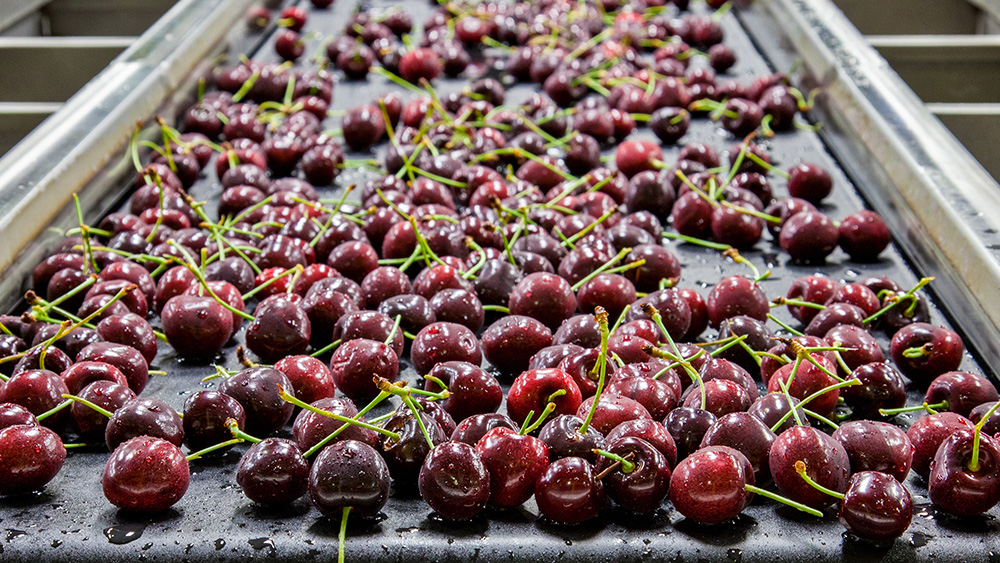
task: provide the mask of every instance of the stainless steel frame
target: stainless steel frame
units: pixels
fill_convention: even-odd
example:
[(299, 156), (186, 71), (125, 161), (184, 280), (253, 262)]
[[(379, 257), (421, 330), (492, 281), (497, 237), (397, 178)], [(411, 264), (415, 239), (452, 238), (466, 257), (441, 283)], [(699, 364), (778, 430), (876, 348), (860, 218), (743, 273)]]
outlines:
[(121, 195), (122, 186), (131, 169), (121, 159), (135, 125), (159, 112), (167, 111), (176, 96), (190, 96), (193, 83), (207, 72), (212, 58), (226, 48), (238, 49), (250, 40), (241, 21), (253, 0), (182, 0), (55, 113), (0, 160), (0, 296), (0, 307), (8, 309), (22, 290), (27, 274), (53, 239), (42, 235), (74, 225), (75, 220), (70, 203), (73, 193), (79, 192), (87, 220), (95, 219)]
[(933, 290), (964, 331), (967, 341), (977, 350), (986, 366), (1000, 366), (1000, 255), (1000, 216), (1000, 187), (931, 113), (830, 0), (759, 0), (739, 16), (776, 68), (787, 68), (797, 59), (804, 64), (802, 80), (807, 87), (820, 86), (822, 91), (816, 114), (824, 123), (822, 137), (855, 180), (866, 185), (863, 191), (874, 207), (885, 215), (905, 252), (922, 274), (936, 276)]

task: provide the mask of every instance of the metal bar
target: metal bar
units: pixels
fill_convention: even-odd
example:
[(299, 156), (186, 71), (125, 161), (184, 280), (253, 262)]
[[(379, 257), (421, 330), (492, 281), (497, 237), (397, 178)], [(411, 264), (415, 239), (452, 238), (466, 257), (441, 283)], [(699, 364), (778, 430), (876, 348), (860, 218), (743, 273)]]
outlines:
[(1000, 82), (1000, 36), (973, 35), (969, 36), (921, 36), (879, 36), (867, 38), (907, 84), (926, 102), (965, 103), (988, 102), (1000, 102), (1000, 91), (997, 87)]
[(885, 0), (881, 1), (861, 0), (833, 0), (834, 4), (844, 12), (862, 34), (955, 34), (976, 33), (980, 25), (981, 11), (966, 0)]
[(804, 62), (805, 82), (824, 88), (816, 111), (826, 124), (822, 136), (857, 183), (869, 186), (864, 192), (872, 205), (886, 217), (901, 246), (921, 274), (938, 277), (933, 289), (953, 317), (960, 319), (968, 343), (979, 352), (987, 365), (1000, 366), (1000, 257), (994, 248), (999, 248), (1000, 218), (986, 211), (1000, 209), (1000, 187), (932, 114), (865, 40), (830, 0), (760, 0), (741, 14), (746, 27), (777, 68), (788, 68), (795, 58)]

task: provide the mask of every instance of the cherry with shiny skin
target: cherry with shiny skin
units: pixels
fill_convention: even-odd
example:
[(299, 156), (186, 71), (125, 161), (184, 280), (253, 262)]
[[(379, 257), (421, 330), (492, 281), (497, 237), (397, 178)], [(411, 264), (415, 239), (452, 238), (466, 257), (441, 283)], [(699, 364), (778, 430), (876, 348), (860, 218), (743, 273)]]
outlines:
[(561, 524), (577, 524), (596, 517), (604, 506), (605, 494), (602, 482), (598, 479), (593, 466), (584, 459), (577, 457), (567, 457), (557, 460), (549, 465), (538, 479), (535, 486), (535, 494), (540, 513), (548, 519)]
[(102, 340), (126, 345), (136, 349), (142, 354), (147, 363), (152, 363), (158, 351), (158, 340), (152, 328), (146, 320), (138, 315), (131, 313), (120, 316), (106, 317), (97, 324), (96, 333)]
[(797, 472), (795, 468), (796, 462), (801, 461), (805, 464), (807, 473), (813, 481), (831, 490), (842, 493), (847, 489), (850, 472), (850, 462), (847, 452), (839, 442), (821, 431), (812, 427), (796, 426), (781, 433), (773, 444), (769, 456), (770, 469), (773, 480), (780, 490), (791, 499), (814, 508), (821, 508), (832, 505), (836, 499), (810, 486)]
[(934, 405), (947, 403), (943, 409), (968, 417), (973, 408), (984, 403), (996, 401), (1000, 396), (992, 383), (982, 375), (959, 371), (951, 371), (940, 375), (931, 382), (925, 394), (924, 401), (929, 404)]
[[(925, 382), (942, 374), (957, 369), (962, 360), (965, 350), (961, 337), (950, 329), (921, 322), (915, 322), (901, 328), (893, 335), (889, 349), (891, 358), (902, 373), (911, 379), (920, 383)], [(906, 307), (905, 303), (898, 307)]]
[(233, 333), (233, 319), (232, 314), (212, 298), (189, 295), (178, 295), (169, 299), (164, 306), (161, 315), (164, 331), (172, 347), (180, 357), (194, 359), (208, 359), (217, 356)]
[(149, 397), (136, 397), (127, 401), (115, 411), (106, 426), (104, 437), (109, 450), (113, 451), (121, 444), (137, 436), (153, 437), (165, 440), (178, 447), (182, 445), (184, 433), (183, 423), (175, 410), (161, 400)]
[(246, 497), (256, 503), (267, 506), (278, 506), (288, 504), (303, 496), (307, 491), (310, 468), (308, 461), (302, 456), (302, 452), (293, 441), (282, 438), (267, 438), (252, 445), (241, 458), (236, 470), (236, 480)]
[[(98, 380), (89, 384), (78, 392), (77, 396), (113, 413), (117, 411), (129, 401), (137, 396), (125, 385), (106, 380)], [(70, 406), (70, 411), (81, 438), (85, 440), (99, 440), (105, 438), (109, 418), (102, 413), (97, 411), (82, 403), (75, 402)]]
[(819, 165), (804, 162), (794, 165), (788, 172), (788, 191), (792, 197), (800, 198), (814, 204), (818, 204), (830, 194), (833, 188), (833, 181), (828, 171)]
[(779, 237), (779, 244), (794, 260), (806, 262), (822, 262), (837, 248), (839, 233), (838, 228), (828, 216), (818, 211), (803, 211), (789, 217), (783, 223)]
[[(495, 412), (502, 402), (503, 398), (502, 388), (495, 378), (476, 364), (463, 361), (449, 361), (436, 364), (427, 375), (442, 381), (446, 385), (451, 395), (439, 403), (457, 422), (475, 415)], [(425, 379), (424, 390), (439, 392), (443, 390), (431, 379)]]
[(389, 337), (393, 332), (394, 320), (386, 315), (377, 311), (363, 310), (346, 314), (340, 318), (334, 328), (333, 339), (340, 339), (345, 342), (361, 338), (385, 342), (396, 353), (397, 357), (402, 355), (404, 350), (404, 337), (401, 330), (396, 329), (391, 341)]
[[(301, 451), (306, 452), (328, 437), (334, 432), (339, 430), (346, 423), (303, 408), (296, 417), (292, 427), (292, 436)], [(315, 401), (310, 405), (326, 412), (336, 414), (343, 417), (352, 418), (358, 414), (358, 409), (350, 399), (341, 397), (327, 397)], [(373, 430), (350, 424), (347, 429), (338, 432), (335, 441), (352, 440), (357, 440), (374, 447), (378, 445), (378, 436)], [(360, 420), (364, 421), (363, 416)]]
[(700, 448), (712, 446), (727, 446), (742, 452), (752, 466), (756, 482), (762, 483), (770, 479), (769, 455), (771, 446), (777, 438), (776, 434), (759, 419), (745, 412), (733, 412), (722, 416), (708, 429), (702, 439)]
[(559, 414), (544, 424), (539, 434), (539, 439), (545, 443), (548, 449), (550, 461), (567, 457), (580, 457), (593, 464), (599, 459), (593, 449), (605, 449), (606, 441), (604, 435), (591, 426), (581, 433), (584, 422), (583, 418), (568, 414)]
[(845, 421), (831, 436), (843, 445), (848, 455), (852, 474), (864, 471), (876, 471), (888, 474), (900, 482), (904, 481), (909, 473), (913, 457), (913, 447), (903, 429), (889, 423), (866, 420)]
[(661, 420), (678, 405), (678, 395), (668, 382), (647, 377), (635, 376), (622, 377), (616, 376), (607, 386), (607, 392), (631, 399), (643, 406), (652, 418)]
[[(593, 409), (593, 416), (590, 424), (601, 433), (606, 434), (623, 422), (642, 418), (651, 419), (651, 415), (641, 403), (630, 398), (606, 391), (598, 398), (597, 407)], [(597, 396), (593, 396), (583, 401), (577, 410), (576, 415), (581, 418), (586, 418), (590, 412)]]
[(475, 446), (483, 436), (491, 430), (498, 427), (503, 427), (517, 432), (518, 429), (514, 422), (506, 414), (494, 413), (485, 413), (483, 414), (473, 415), (458, 423), (450, 438), (453, 441), (457, 441), (469, 444)]
[[(529, 413), (533, 411), (535, 416), (539, 416), (549, 403), (554, 404), (553, 414), (575, 414), (581, 404), (582, 398), (579, 388), (571, 376), (560, 369), (550, 368), (549, 369), (529, 370), (522, 373), (514, 380), (507, 395), (507, 411), (512, 420), (519, 424), (523, 423)], [(562, 391), (562, 395), (552, 396)]]
[[(27, 425), (32, 426), (40, 424), (32, 413), (24, 407), (15, 403), (0, 403), (0, 429), (16, 425)], [(0, 391), (2, 391), (2, 386), (0, 386)]]
[(710, 326), (719, 327), (723, 320), (739, 315), (745, 315), (761, 321), (766, 320), (766, 316), (770, 309), (766, 295), (754, 281), (741, 276), (731, 276), (722, 279), (713, 287), (707, 299), (706, 304), (708, 309)]
[(526, 316), (508, 315), (489, 326), (483, 333), (481, 341), (483, 355), (492, 365), (505, 374), (518, 373), (526, 369), (532, 355), (553, 343), (551, 330), (538, 320)]
[(685, 517), (701, 524), (717, 524), (738, 516), (752, 499), (753, 495), (746, 490), (746, 485), (755, 485), (754, 475), (750, 463), (741, 452), (725, 446), (713, 446), (696, 451), (679, 462), (670, 477), (669, 496), (675, 508)]
[[(56, 407), (64, 401), (62, 395), (70, 393), (67, 386), (57, 373), (46, 370), (27, 370), (15, 374), (8, 379), (2, 389), (2, 401), (6, 403), (13, 403), (23, 406), (35, 416), (40, 415)], [(62, 411), (46, 419), (43, 424), (48, 427), (57, 428), (67, 419), (69, 413)]]
[[(797, 399), (801, 400), (838, 383), (835, 379), (812, 363), (807, 361), (801, 361), (795, 371), (795, 362), (787, 364), (778, 369), (770, 379), (768, 383), (768, 393), (782, 393), (782, 383), (788, 386), (788, 394)], [(808, 405), (809, 409), (822, 416), (829, 416), (833, 411), (840, 396), (840, 388), (829, 390), (814, 398)], [(830, 373), (836, 373), (836, 366), (825, 357), (815, 354), (811, 356)]]
[[(935, 455), (928, 478), (928, 496), (938, 510), (958, 516), (974, 516), (984, 513), (1000, 502), (1000, 446), (990, 435), (961, 430), (944, 439)], [(974, 445), (978, 439), (978, 457), (976, 466), (972, 466)]]
[(447, 441), (448, 437), (442, 428), (433, 418), (423, 411), (416, 415), (404, 407), (402, 411), (398, 410), (382, 425), (385, 429), (398, 434), (398, 438), (380, 435), (382, 455), (387, 464), (395, 486), (404, 489), (414, 488), (418, 483), (419, 473), (426, 457), (432, 449), (415, 416), (420, 416), (431, 442), (436, 445)]
[(846, 303), (834, 303), (819, 311), (807, 325), (803, 331), (807, 335), (821, 337), (835, 327), (842, 325), (851, 325), (863, 328), (867, 325), (864, 321), (867, 317), (863, 309), (854, 305)]
[[(758, 366), (757, 358), (746, 348), (756, 352), (767, 351), (772, 345), (774, 341), (774, 334), (764, 322), (744, 315), (738, 315), (727, 319), (721, 323), (717, 340), (724, 340), (731, 337), (745, 337), (743, 341), (747, 348), (738, 345), (730, 347), (715, 357), (719, 359), (726, 360), (751, 373), (763, 368), (763, 358)], [(756, 400), (757, 394), (753, 388), (748, 387), (752, 400)], [(749, 379), (752, 387), (752, 378)], [(712, 363), (709, 359), (707, 363)]]
[(127, 381), (124, 375), (116, 368), (109, 363), (84, 361), (75, 363), (60, 374), (71, 394), (77, 394), (85, 387), (93, 382), (103, 380), (113, 382), (127, 387)]
[(242, 406), (236, 399), (218, 391), (202, 390), (191, 395), (184, 401), (182, 422), (184, 434), (183, 443), (193, 451), (198, 451), (226, 441), (232, 438), (232, 433), (228, 425), (230, 420), (236, 421), (237, 429), (244, 429), (246, 422), (246, 415)]
[[(787, 299), (812, 303), (819, 305), (824, 305), (840, 286), (838, 282), (828, 277), (820, 275), (810, 275), (801, 277), (795, 280), (786, 295)], [(818, 313), (820, 309), (806, 306), (789, 304), (787, 307), (790, 314), (797, 320), (807, 325)]]
[(118, 446), (107, 461), (101, 480), (104, 496), (114, 505), (125, 510), (144, 513), (160, 512), (172, 506), (181, 499), (187, 490), (190, 480), (190, 471), (187, 459), (176, 445), (166, 440), (147, 436), (137, 436)]
[(903, 407), (906, 401), (906, 381), (896, 368), (887, 363), (878, 362), (863, 365), (854, 369), (849, 379), (856, 379), (862, 381), (861, 385), (846, 387), (841, 389), (841, 395), (856, 417), (871, 418), (879, 416), (879, 409), (897, 409)]
[(887, 225), (880, 215), (868, 210), (863, 210), (846, 217), (840, 222), (838, 243), (842, 250), (850, 256), (851, 260), (858, 262), (874, 262), (891, 241), (891, 235)]
[(485, 322), (485, 312), (479, 299), (472, 290), (458, 289), (442, 289), (434, 294), (430, 299), (430, 305), (435, 317), (439, 321), (454, 323), (465, 326), (474, 332), (478, 332)]
[[(656, 447), (641, 438), (632, 436), (623, 436), (609, 442), (605, 450), (627, 459), (633, 465), (632, 470), (627, 472), (620, 468), (609, 473), (603, 480), (609, 497), (626, 510), (638, 514), (647, 514), (659, 509), (668, 494), (671, 473), (669, 461)], [(602, 457), (596, 467), (601, 472), (612, 465), (612, 460)]]
[(0, 429), (0, 496), (23, 493), (41, 489), (55, 477), (62, 467), (66, 457), (66, 450), (60, 437), (49, 428), (36, 424), (16, 424)]
[(114, 366), (125, 375), (129, 388), (138, 395), (145, 387), (149, 377), (149, 370), (147, 362), (138, 350), (126, 345), (110, 342), (95, 342), (84, 347), (75, 358), (77, 362), (86, 361), (94, 361), (103, 362)]
[[(797, 425), (796, 419), (790, 415), (786, 416), (791, 409), (789, 398), (792, 405), (798, 406), (799, 400), (793, 397), (789, 397), (782, 393), (767, 393), (760, 397), (747, 409), (747, 413), (759, 419), (769, 428), (773, 428), (778, 422), (784, 418), (784, 422), (773, 431), (779, 434)], [(802, 423), (807, 426), (810, 424), (807, 418), (802, 417)]]
[(917, 419), (907, 431), (907, 435), (913, 447), (913, 454), (911, 470), (918, 475), (927, 479), (932, 469), (931, 465), (940, 446), (947, 438), (961, 431), (967, 430), (971, 434), (976, 426), (967, 418), (959, 414), (948, 412), (934, 413)]
[(274, 368), (284, 374), (292, 384), (295, 397), (307, 403), (311, 403), (323, 398), (332, 397), (335, 391), (335, 387), (332, 374), (323, 362), (313, 357), (305, 355), (294, 355), (283, 358), (274, 364)]
[(361, 338), (357, 338), (343, 343), (334, 353), (329, 364), (335, 387), (353, 400), (363, 401), (374, 397), (380, 392), (373, 380), (373, 376), (378, 376), (392, 382), (398, 379), (399, 359), (394, 350), (382, 342)]
[(546, 445), (540, 440), (531, 436), (521, 435), (515, 430), (500, 426), (489, 430), (476, 444), (476, 450), (489, 470), (491, 492), (489, 505), (499, 508), (514, 508), (526, 502), (535, 492), (536, 481), (542, 475), (549, 463), (549, 455)]
[(469, 328), (459, 324), (442, 322), (436, 322), (426, 326), (418, 332), (412, 343), (411, 354), (411, 360), (418, 373), (422, 375), (430, 372), (434, 366), (443, 362), (460, 361), (470, 363), (477, 366), (481, 363), (483, 354), (478, 340), (473, 332)]
[(885, 357), (877, 340), (863, 328), (851, 325), (840, 325), (829, 330), (822, 338), (832, 346), (847, 349), (838, 353), (848, 367), (852, 370), (867, 364), (885, 362)]
[(473, 446), (462, 442), (449, 441), (438, 445), (427, 455), (421, 468), (418, 480), (418, 489), (421, 496), (436, 513), (447, 520), (466, 520), (474, 517), (485, 507), (490, 497), (490, 474), (485, 464)]
[(290, 420), (294, 410), (293, 405), (283, 400), (280, 395), (279, 388), (289, 394), (293, 394), (292, 384), (282, 372), (270, 367), (259, 366), (245, 369), (223, 381), (218, 390), (236, 399), (244, 409), (247, 419), (247, 430), (251, 435), (266, 436), (272, 434), (281, 428)]
[(908, 529), (912, 519), (912, 501), (909, 491), (895, 478), (889, 474), (873, 471), (864, 471), (853, 474), (838, 510), (838, 519), (849, 532), (859, 537), (879, 542), (892, 540), (902, 535)]

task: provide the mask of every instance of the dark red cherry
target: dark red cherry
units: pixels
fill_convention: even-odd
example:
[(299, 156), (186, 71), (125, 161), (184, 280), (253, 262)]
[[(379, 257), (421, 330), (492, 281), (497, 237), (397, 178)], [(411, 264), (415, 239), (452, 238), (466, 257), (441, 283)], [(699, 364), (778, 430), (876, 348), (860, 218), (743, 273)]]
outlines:
[[(926, 382), (943, 373), (957, 369), (962, 360), (965, 348), (960, 336), (950, 329), (921, 322), (914, 322), (898, 330), (892, 338), (889, 349), (893, 361), (904, 375), (918, 382)], [(907, 307), (904, 302), (897, 307)]]
[(510, 295), (509, 304), (511, 314), (531, 317), (540, 321), (550, 329), (555, 330), (562, 321), (572, 316), (577, 307), (577, 302), (569, 283), (564, 279), (554, 274), (538, 272), (527, 276), (518, 283)]
[(364, 401), (375, 397), (379, 391), (372, 377), (377, 376), (392, 382), (398, 378), (399, 358), (392, 348), (381, 342), (364, 338), (358, 338), (343, 343), (335, 352), (330, 362), (330, 370), (336, 388), (353, 400)]
[(187, 358), (211, 358), (217, 355), (229, 339), (233, 332), (232, 314), (210, 297), (202, 297), (191, 295), (179, 295), (168, 299), (161, 314), (164, 331), (171, 345), (180, 357)]
[(110, 364), (102, 362), (81, 361), (74, 364), (60, 374), (71, 394), (77, 394), (85, 387), (95, 381), (109, 381), (120, 385), (127, 386), (127, 381), (124, 375), (115, 367)]
[(856, 367), (849, 378), (862, 381), (861, 385), (841, 388), (841, 395), (856, 417), (869, 418), (877, 418), (879, 409), (893, 409), (903, 407), (906, 401), (906, 380), (895, 368), (886, 363), (876, 362)]
[(911, 468), (914, 473), (922, 477), (927, 478), (931, 471), (931, 465), (940, 446), (948, 437), (966, 429), (971, 434), (974, 429), (974, 424), (964, 416), (949, 412), (942, 412), (921, 417), (907, 429), (907, 435), (913, 447), (913, 458)]
[[(621, 423), (631, 420), (651, 417), (648, 411), (638, 402), (630, 398), (605, 391), (601, 396), (594, 411), (591, 423), (598, 432), (606, 434)], [(589, 415), (596, 396), (587, 399), (582, 402), (576, 412), (577, 417), (585, 418)]]
[(866, 420), (856, 420), (843, 423), (832, 435), (845, 449), (850, 460), (851, 473), (857, 473), (864, 471), (877, 471), (891, 475), (900, 482), (904, 482), (910, 470), (914, 450), (904, 430), (892, 424)]
[(859, 537), (875, 541), (890, 541), (902, 535), (908, 528), (912, 519), (912, 500), (909, 492), (894, 476), (874, 471), (866, 471), (853, 474), (838, 513), (838, 519), (848, 531)]
[[(773, 428), (780, 420), (785, 419), (774, 431), (779, 434), (788, 429), (797, 425), (796, 418), (788, 414), (790, 410), (789, 397), (782, 393), (768, 393), (758, 398), (746, 412), (759, 419), (769, 428)], [(791, 397), (791, 405), (799, 405), (798, 399)], [(800, 416), (805, 427), (809, 425), (808, 419)]]
[(418, 480), (418, 488), (421, 496), (430, 507), (442, 517), (449, 520), (467, 520), (478, 514), (486, 505), (490, 497), (490, 477), (487, 467), (473, 446), (462, 442), (449, 441), (438, 445), (427, 455), (421, 468)]
[[(448, 388), (450, 396), (439, 403), (457, 422), (475, 415), (495, 412), (502, 402), (503, 394), (500, 385), (493, 376), (475, 364), (463, 361), (447, 361), (435, 365), (427, 375), (441, 380)], [(424, 387), (427, 391), (441, 391), (440, 387), (430, 379), (426, 379)]]
[[(292, 427), (293, 439), (301, 451), (305, 452), (312, 448), (346, 424), (340, 421), (303, 408), (296, 417)], [(358, 410), (353, 402), (348, 398), (336, 397), (326, 397), (311, 403), (312, 406), (327, 412), (350, 418), (356, 417)], [(351, 424), (346, 430), (340, 431), (335, 439), (336, 441), (351, 440), (357, 440), (372, 446), (378, 445), (378, 435), (372, 430)], [(365, 421), (363, 416), (360, 420)]]
[(521, 505), (534, 494), (536, 482), (549, 464), (549, 456), (546, 445), (540, 440), (531, 436), (517, 434), (515, 430), (500, 426), (489, 431), (476, 443), (476, 450), (482, 458), (490, 474), (491, 495), (489, 503), (499, 508), (513, 508)]
[(482, 338), (482, 347), (485, 358), (503, 373), (517, 373), (526, 369), (531, 357), (538, 351), (552, 344), (552, 335), (549, 329), (539, 321), (529, 317), (514, 315), (509, 315), (497, 321), (484, 331)]
[(105, 318), (97, 324), (96, 333), (104, 341), (122, 344), (136, 349), (142, 354), (147, 363), (153, 363), (158, 350), (158, 340), (152, 328), (145, 319), (133, 313), (129, 313), (124, 315)]
[[(621, 466), (607, 475), (604, 480), (608, 494), (618, 505), (633, 513), (640, 514), (650, 513), (658, 509), (668, 494), (671, 471), (667, 458), (654, 446), (641, 438), (630, 436), (624, 436), (611, 441), (605, 449), (610, 452), (624, 457), (634, 464), (631, 471), (626, 472)], [(597, 470), (602, 471), (611, 465), (611, 460), (602, 457), (598, 463)]]
[[(26, 370), (17, 373), (10, 377), (2, 388), (3, 395), (2, 400), (6, 403), (13, 403), (23, 406), (33, 415), (37, 416), (56, 407), (64, 401), (62, 395), (69, 393), (67, 386), (57, 373), (47, 370)], [(51, 427), (58, 427), (66, 418), (69, 413), (61, 412), (46, 419), (45, 425)]]
[(812, 427), (796, 426), (781, 433), (772, 445), (769, 460), (772, 477), (782, 493), (794, 500), (815, 508), (830, 506), (836, 499), (811, 487), (796, 471), (795, 464), (799, 461), (805, 463), (807, 475), (815, 482), (829, 489), (843, 493), (847, 489), (850, 472), (850, 462), (846, 451), (840, 443), (821, 431)]
[(293, 441), (281, 438), (266, 438), (260, 442), (252, 445), (242, 457), (236, 470), (236, 480), (243, 492), (251, 501), (264, 505), (278, 506), (290, 503), (304, 495), (307, 491), (310, 468), (302, 453)]
[(455, 431), (452, 432), (451, 440), (463, 442), (475, 446), (483, 436), (491, 430), (498, 427), (502, 427), (507, 428), (516, 432), (517, 428), (512, 420), (506, 414), (492, 413), (486, 413), (471, 416), (457, 424)]
[(138, 436), (118, 446), (107, 461), (101, 480), (104, 495), (113, 505), (126, 510), (145, 513), (162, 511), (174, 505), (186, 493), (190, 479), (190, 472), (187, 459), (177, 446), (163, 439), (146, 436)]
[[(375, 311), (359, 311), (346, 314), (337, 322), (333, 334), (333, 339), (340, 339), (345, 342), (360, 338), (386, 342), (393, 329), (394, 320), (383, 314)], [(404, 352), (404, 337), (400, 330), (396, 330), (394, 336), (388, 344), (398, 357)]]
[(538, 478), (535, 485), (535, 499), (541, 515), (555, 522), (567, 524), (576, 524), (596, 517), (605, 503), (605, 492), (601, 481), (596, 478), (596, 472), (590, 463), (580, 457), (566, 457), (552, 462)]
[(66, 450), (60, 437), (53, 431), (37, 424), (16, 424), (0, 429), (0, 486), (0, 495), (8, 495), (24, 493), (41, 489), (55, 477), (62, 467), (66, 456)]
[(883, 362), (885, 357), (876, 339), (869, 333), (862, 328), (851, 325), (840, 325), (828, 330), (823, 339), (832, 346), (848, 349), (839, 353), (844, 362), (852, 370), (866, 364)]
[(290, 420), (294, 410), (293, 405), (283, 400), (279, 393), (279, 387), (289, 394), (293, 394), (292, 384), (284, 374), (274, 368), (260, 366), (245, 369), (223, 381), (218, 390), (236, 399), (244, 409), (247, 419), (247, 431), (253, 435), (269, 435), (281, 428)]
[(745, 486), (755, 484), (752, 467), (746, 457), (736, 450), (725, 446), (713, 446), (696, 451), (678, 463), (671, 476), (669, 494), (674, 507), (685, 517), (702, 524), (716, 524), (737, 517), (752, 500), (753, 495), (746, 490)]
[[(837, 374), (835, 364), (825, 357), (814, 353), (811, 358), (824, 367), (827, 371), (822, 370), (812, 363), (807, 361), (800, 362), (797, 369), (794, 361), (780, 368), (773, 374), (768, 383), (768, 393), (782, 393), (781, 384), (788, 385), (788, 394), (797, 399), (801, 400), (838, 383), (829, 373)], [(840, 389), (831, 389), (817, 396), (809, 404), (809, 409), (823, 416), (829, 416), (833, 411), (840, 396)]]
[[(419, 473), (425, 459), (431, 448), (414, 414), (404, 407), (402, 411), (397, 410), (384, 424), (384, 428), (398, 434), (398, 437), (381, 436), (382, 454), (388, 466), (395, 485), (399, 488), (411, 488), (417, 486)], [(447, 436), (439, 424), (427, 413), (421, 411), (419, 415), (431, 441), (435, 445), (447, 441)]]
[(851, 325), (864, 328), (866, 316), (864, 309), (847, 303), (834, 303), (819, 311), (807, 325), (803, 331), (807, 335), (821, 337), (837, 326), (846, 325)]
[(706, 302), (708, 309), (710, 325), (717, 328), (723, 320), (739, 315), (744, 315), (762, 321), (766, 320), (766, 316), (770, 309), (766, 295), (754, 281), (741, 276), (732, 276), (723, 279), (713, 287)]
[(462, 289), (442, 289), (434, 294), (430, 301), (430, 305), (438, 321), (454, 323), (465, 326), (474, 332), (478, 332), (485, 320), (485, 313), (479, 300), (473, 291)]
[[(960, 430), (943, 441), (934, 457), (928, 479), (928, 495), (937, 509), (958, 516), (975, 516), (986, 512), (1000, 501), (1000, 445), (989, 435)], [(978, 438), (978, 453), (977, 466), (971, 466), (974, 444)]]
[(770, 479), (769, 455), (771, 446), (778, 437), (761, 420), (745, 412), (733, 412), (720, 417), (708, 430), (703, 437), (700, 447), (717, 446), (728, 446), (739, 451), (746, 456), (753, 469), (756, 482), (764, 482)]
[(992, 402), (1000, 398), (995, 387), (989, 380), (982, 376), (968, 372), (952, 371), (943, 374), (935, 378), (930, 384), (923, 400), (929, 404), (947, 403), (943, 410), (946, 410), (968, 417), (974, 407), (987, 402)]
[(326, 365), (321, 361), (308, 355), (295, 355), (283, 358), (274, 365), (275, 369), (285, 374), (291, 383), (296, 397), (304, 402), (311, 403), (323, 398), (332, 397), (335, 389), (332, 375)]
[(311, 336), (311, 325), (307, 314), (298, 306), (299, 298), (294, 299), (287, 295), (278, 294), (265, 299), (256, 307), (254, 320), (247, 329), (246, 336), (247, 348), (266, 362), (274, 362), (288, 355), (295, 355), (304, 353), (308, 347)]
[(468, 362), (477, 366), (481, 363), (482, 355), (479, 342), (472, 331), (465, 326), (453, 323), (437, 322), (428, 325), (419, 331), (412, 344), (411, 359), (417, 372), (422, 375), (431, 371), (434, 366), (442, 362), (457, 361)]
[(184, 444), (191, 450), (196, 451), (224, 442), (232, 438), (232, 434), (227, 424), (229, 420), (235, 420), (238, 428), (242, 430), (245, 426), (246, 418), (244, 409), (236, 399), (218, 391), (205, 390), (194, 393), (185, 400), (183, 411)]
[(814, 204), (818, 204), (831, 193), (833, 186), (833, 180), (829, 173), (821, 166), (810, 163), (798, 163), (789, 170), (788, 189), (791, 196), (802, 199)]
[(781, 229), (779, 240), (781, 247), (795, 260), (807, 262), (820, 262), (836, 249), (838, 238), (838, 228), (829, 217), (819, 211), (803, 211), (792, 216), (785, 220)]
[(882, 217), (871, 211), (863, 210), (846, 217), (841, 221), (839, 229), (839, 245), (854, 261), (863, 262), (871, 262), (876, 260), (881, 252), (886, 248), (891, 241), (891, 236), (888, 228)]
[(136, 397), (125, 402), (116, 410), (106, 426), (104, 437), (109, 450), (114, 450), (121, 444), (137, 436), (145, 436), (159, 438), (166, 440), (178, 447), (182, 444), (184, 433), (182, 421), (175, 410), (161, 400), (147, 397)]
[(29, 425), (33, 426), (39, 424), (32, 413), (26, 408), (15, 403), (0, 403), (0, 429), (6, 428), (10, 426), (21, 425)]

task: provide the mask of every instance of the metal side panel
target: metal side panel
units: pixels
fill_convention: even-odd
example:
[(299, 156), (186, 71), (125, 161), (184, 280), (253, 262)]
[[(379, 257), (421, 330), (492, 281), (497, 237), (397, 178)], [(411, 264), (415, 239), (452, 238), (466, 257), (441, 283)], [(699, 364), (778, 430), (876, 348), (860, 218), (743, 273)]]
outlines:
[(177, 0), (52, 0), (43, 10), (52, 36), (89, 36), (140, 35), (161, 17), (175, 4)]
[(978, 33), (981, 25), (980, 9), (965, 0), (833, 0), (863, 35), (918, 34), (965, 34)]
[(35, 103), (31, 102), (17, 103), (8, 103), (0, 102), (0, 158), (12, 148), (17, 142), (28, 134), (44, 120), (60, 108), (62, 104), (52, 103)]
[[(130, 167), (121, 159), (136, 124), (149, 118), (174, 94), (182, 82), (193, 74), (198, 63), (212, 58), (223, 46), (226, 35), (235, 29), (252, 0), (182, 0), (161, 20), (71, 99), (61, 109), (9, 152), (0, 162), (0, 230), (5, 236), (0, 248), (0, 306), (9, 307), (20, 293), (31, 264), (37, 263), (44, 251), (39, 240), (47, 228), (65, 228), (74, 223), (71, 205), (72, 194), (79, 191), (87, 220), (93, 220), (119, 196), (123, 178)], [(81, 189), (89, 184), (102, 182), (108, 185), (116, 183), (120, 189)]]
[(996, 179), (1000, 180), (1000, 153), (997, 149), (997, 141), (1000, 137), (1000, 103), (989, 103), (985, 104), (928, 104), (928, 108), (962, 143), (992, 175)]
[(822, 87), (816, 116), (824, 122), (823, 137), (858, 184), (876, 186), (866, 191), (873, 206), (885, 216), (902, 247), (922, 274), (938, 277), (933, 289), (955, 318), (961, 319), (967, 342), (980, 353), (986, 365), (1000, 366), (1000, 257), (998, 251), (1000, 220), (991, 210), (1000, 209), (1000, 189), (978, 162), (969, 154), (865, 40), (837, 7), (828, 0), (760, 0), (740, 15), (758, 43), (777, 68), (789, 68), (796, 60), (803, 62), (805, 87)]
[(134, 41), (135, 37), (72, 37), (68, 38), (34, 37), (0, 38), (0, 68), (16, 70), (17, 79), (0, 81), (0, 102), (64, 102), (102, 70)]
[(925, 103), (993, 103), (1000, 101), (1000, 35), (932, 36), (870, 36), (866, 38)]

